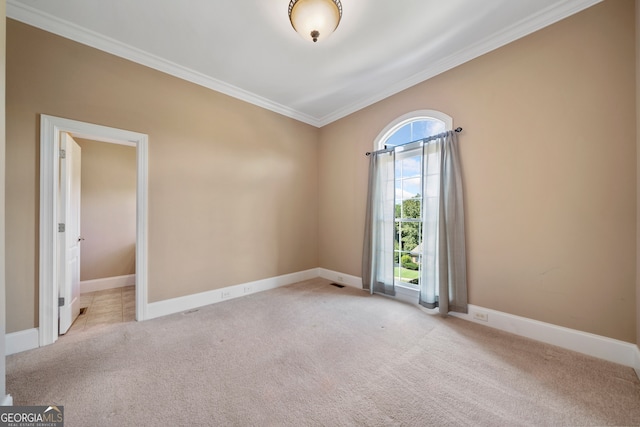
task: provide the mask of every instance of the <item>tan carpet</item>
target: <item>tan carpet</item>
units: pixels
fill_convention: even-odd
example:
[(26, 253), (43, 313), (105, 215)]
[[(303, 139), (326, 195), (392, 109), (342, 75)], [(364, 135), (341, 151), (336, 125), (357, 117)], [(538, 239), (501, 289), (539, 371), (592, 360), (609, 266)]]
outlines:
[(197, 311), (144, 322), (109, 325), (60, 339), (57, 344), (7, 357), (7, 388), (16, 405), (65, 405), (66, 426), (200, 425), (225, 426), (346, 426), (351, 425), (384, 426), (466, 425), (483, 426), (550, 425), (640, 425), (640, 384), (633, 369), (585, 356), (450, 317), (445, 319), (424, 313), (420, 308), (348, 288), (338, 289), (321, 278), (205, 307)]

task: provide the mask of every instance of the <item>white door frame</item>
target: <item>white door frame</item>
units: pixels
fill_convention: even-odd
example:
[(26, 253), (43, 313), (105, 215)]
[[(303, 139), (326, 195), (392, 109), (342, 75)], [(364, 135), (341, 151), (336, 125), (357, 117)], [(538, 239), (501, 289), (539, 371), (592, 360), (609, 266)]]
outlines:
[(58, 338), (58, 256), (57, 252), (58, 226), (58, 214), (57, 210), (58, 196), (60, 133), (67, 132), (75, 137), (136, 147), (137, 200), (136, 213), (136, 321), (145, 320), (147, 316), (148, 240), (148, 135), (140, 133), (40, 114), (40, 185), (39, 284), (39, 346), (53, 344)]

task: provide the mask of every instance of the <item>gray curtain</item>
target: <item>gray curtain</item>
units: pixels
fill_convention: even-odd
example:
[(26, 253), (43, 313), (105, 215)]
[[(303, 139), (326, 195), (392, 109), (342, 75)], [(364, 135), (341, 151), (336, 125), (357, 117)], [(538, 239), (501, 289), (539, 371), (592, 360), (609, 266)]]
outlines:
[(388, 295), (395, 295), (393, 272), (394, 250), (393, 242), (395, 198), (394, 176), (395, 154), (391, 152), (375, 152), (370, 155), (368, 194), (367, 201), (363, 253), (362, 272), (363, 288), (373, 293), (380, 293)]
[(467, 294), (466, 255), (463, 194), (461, 171), (458, 150), (457, 134), (452, 130), (436, 137), (423, 147), (423, 256), (420, 286), (420, 304), (429, 308), (438, 308), (440, 313), (444, 315), (451, 311), (468, 313)]
[(374, 152), (370, 154), (369, 181), (366, 214), (362, 270), (363, 288), (372, 292), (395, 296), (394, 279), (395, 179), (395, 150), (410, 152), (422, 150), (422, 248), (420, 274), (420, 292), (419, 303), (427, 308), (438, 309), (443, 316), (452, 311), (466, 313), (468, 309), (463, 194), (457, 135), (453, 130), (425, 140), (418, 145), (410, 144), (387, 151)]

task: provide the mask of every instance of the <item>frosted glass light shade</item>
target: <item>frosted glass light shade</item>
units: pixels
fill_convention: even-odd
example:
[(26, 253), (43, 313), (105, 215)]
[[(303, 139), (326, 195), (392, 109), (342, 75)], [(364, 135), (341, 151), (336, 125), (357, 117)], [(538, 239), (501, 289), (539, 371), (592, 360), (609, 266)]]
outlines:
[(328, 36), (336, 29), (340, 21), (342, 13), (342, 6), (340, 0), (291, 0), (289, 6), (289, 18), (294, 29), (304, 38), (315, 42)]

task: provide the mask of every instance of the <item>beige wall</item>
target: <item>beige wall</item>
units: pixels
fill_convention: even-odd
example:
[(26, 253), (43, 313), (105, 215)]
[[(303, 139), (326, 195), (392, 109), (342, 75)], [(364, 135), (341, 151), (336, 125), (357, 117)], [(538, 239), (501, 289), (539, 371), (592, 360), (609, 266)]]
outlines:
[(136, 147), (80, 139), (76, 139), (82, 150), (81, 197), (81, 234), (84, 239), (81, 246), (81, 281), (135, 274), (136, 219)]
[(47, 114), (149, 134), (149, 298), (152, 302), (318, 267), (317, 233), (318, 173), (317, 164), (318, 130), (310, 126), (224, 95), (16, 22), (7, 20), (7, 297), (7, 332), (37, 327), (38, 254), (38, 114)]
[(469, 287), (469, 303), (630, 342), (636, 342), (635, 285), (636, 215), (636, 151), (634, 9), (634, 0), (616, 0), (603, 3), (387, 99), (321, 129), (320, 150), (320, 267), (360, 276), (367, 165), (364, 153), (371, 150), (374, 138), (388, 123), (409, 111), (435, 108), (454, 117), (454, 126), (463, 126), (460, 143), (466, 195)]

